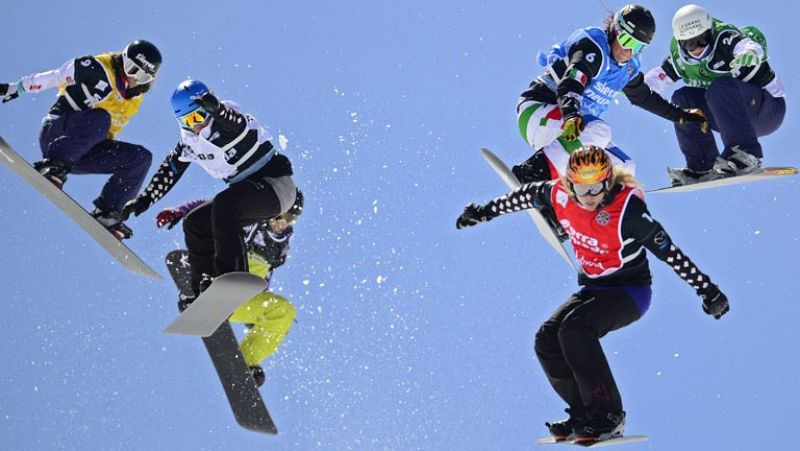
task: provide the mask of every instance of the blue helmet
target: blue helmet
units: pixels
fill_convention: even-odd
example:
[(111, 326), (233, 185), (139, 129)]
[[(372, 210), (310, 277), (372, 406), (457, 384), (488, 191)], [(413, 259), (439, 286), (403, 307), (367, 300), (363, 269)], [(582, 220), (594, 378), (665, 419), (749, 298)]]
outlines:
[(171, 102), (175, 116), (179, 118), (195, 111), (201, 108), (193, 99), (209, 92), (208, 88), (203, 82), (196, 80), (184, 80), (175, 90), (171, 98)]

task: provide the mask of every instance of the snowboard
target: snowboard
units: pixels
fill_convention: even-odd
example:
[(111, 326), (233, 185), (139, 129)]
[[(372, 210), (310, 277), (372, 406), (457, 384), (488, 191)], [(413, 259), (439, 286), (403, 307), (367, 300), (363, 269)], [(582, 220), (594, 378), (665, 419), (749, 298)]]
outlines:
[(261, 292), (265, 290), (266, 284), (264, 279), (248, 272), (231, 272), (218, 277), (214, 281), (209, 287), (198, 296), (196, 300), (163, 330), (164, 333), (205, 337), (212, 335), (223, 322), (240, 306)]
[[(527, 210), (535, 225), (539, 232), (545, 239), (570, 266), (574, 271), (579, 272), (577, 268), (571, 259), (555, 233), (550, 226), (548, 222), (536, 208)], [(521, 184), (515, 175), (514, 175), (503, 161), (487, 148), (482, 148), (482, 153), (485, 159), (510, 190), (518, 188)]]
[(765, 180), (776, 179), (786, 176), (798, 175), (798, 169), (793, 167), (769, 167), (767, 168), (762, 168), (748, 174), (729, 177), (692, 184), (648, 190), (651, 193), (684, 192), (696, 191), (723, 186), (746, 183)]
[(631, 436), (624, 436), (600, 441), (592, 442), (589, 444), (576, 443), (575, 441), (568, 440), (556, 441), (551, 437), (544, 438), (537, 441), (538, 444), (543, 445), (555, 444), (556, 445), (572, 445), (590, 448), (596, 448), (643, 441), (648, 440), (648, 437), (643, 435), (633, 435)]
[[(277, 428), (273, 422), (242, 354), (236, 337), (228, 321), (224, 320), (211, 336), (203, 338), (203, 342), (211, 359), (220, 380), (237, 423), (244, 428), (252, 431), (270, 434), (277, 434)], [(188, 261), (188, 252), (184, 250), (177, 250), (169, 253), (166, 258), (166, 265), (179, 291), (185, 295), (191, 295), (190, 268)]]
[(73, 199), (63, 191), (54, 185), (37, 171), (4, 140), (0, 136), (0, 160), (59, 208), (123, 266), (133, 272), (155, 280), (161, 280), (161, 276), (154, 271), (122, 242), (104, 227)]

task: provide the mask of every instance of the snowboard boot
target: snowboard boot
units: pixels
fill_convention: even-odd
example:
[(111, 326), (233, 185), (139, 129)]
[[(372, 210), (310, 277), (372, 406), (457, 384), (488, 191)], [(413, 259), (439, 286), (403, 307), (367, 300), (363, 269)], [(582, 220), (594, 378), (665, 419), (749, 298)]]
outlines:
[(257, 387), (261, 387), (265, 382), (265, 374), (261, 366), (250, 366), (251, 375)]
[(588, 446), (596, 442), (615, 438), (622, 437), (624, 431), (625, 421), (625, 411), (618, 414), (609, 413), (600, 417), (590, 419), (580, 428), (576, 430), (575, 439), (575, 443)]
[(67, 179), (68, 168), (59, 161), (47, 158), (44, 159), (33, 163), (33, 167), (43, 176), (59, 189), (62, 189)]
[(569, 418), (557, 422), (549, 423), (545, 423), (546, 427), (547, 427), (552, 438), (556, 441), (571, 441), (575, 439), (577, 430), (583, 427), (586, 420), (585, 419), (575, 415), (573, 409), (565, 409), (565, 412), (569, 414)]
[(732, 149), (733, 153), (727, 157), (726, 161), (735, 168), (734, 175), (745, 175), (753, 172), (761, 168), (761, 160), (738, 146), (734, 146)]
[(187, 308), (188, 308), (190, 304), (196, 300), (197, 296), (195, 295), (186, 295), (182, 293), (179, 296), (178, 306), (179, 312), (183, 312)]
[(214, 280), (214, 277), (209, 274), (205, 273), (202, 273), (201, 278), (199, 285), (199, 288), (198, 295), (203, 292), (209, 287), (210, 287)]
[(100, 210), (100, 208), (96, 208), (89, 214), (92, 216), (102, 225), (107, 229), (119, 240), (127, 239), (131, 238), (133, 234), (131, 229), (122, 222), (121, 216), (119, 211)]
[(190, 304), (194, 302), (200, 294), (208, 288), (213, 282), (214, 278), (206, 273), (201, 274), (201, 279), (197, 293), (191, 295), (179, 294), (178, 308), (181, 313), (188, 308)]
[(188, 295), (182, 293), (178, 295), (178, 311), (182, 312), (188, 308), (190, 304), (196, 300), (198, 296), (208, 288), (214, 282), (214, 278), (208, 274), (204, 273), (200, 275), (200, 284), (198, 288), (196, 293)]
[(546, 181), (551, 179), (550, 167), (544, 152), (540, 149), (535, 152), (529, 159), (519, 164), (512, 167), (511, 171), (517, 178), (521, 184), (540, 181)]
[(712, 180), (723, 177), (716, 173), (714, 169), (703, 171), (697, 171), (687, 168), (669, 168), (667, 169), (672, 187), (689, 185)]

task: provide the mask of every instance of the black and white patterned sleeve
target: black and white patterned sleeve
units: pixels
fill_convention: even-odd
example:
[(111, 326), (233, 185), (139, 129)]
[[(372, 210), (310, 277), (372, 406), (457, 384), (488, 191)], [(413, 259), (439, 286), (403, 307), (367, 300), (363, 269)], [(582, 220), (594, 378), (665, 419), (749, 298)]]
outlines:
[(623, 219), (623, 236), (632, 238), (643, 245), (655, 256), (669, 265), (677, 275), (695, 289), (698, 294), (703, 294), (713, 285), (709, 277), (700, 270), (691, 259), (676, 246), (662, 225), (651, 217), (644, 201), (636, 196), (632, 196), (626, 209)]
[(167, 156), (159, 167), (149, 183), (143, 191), (143, 195), (150, 197), (151, 205), (166, 195), (169, 191), (178, 181), (188, 167), (190, 163), (181, 161), (177, 158), (181, 155), (183, 145), (179, 143)]
[(486, 216), (491, 218), (517, 211), (535, 208), (539, 209), (551, 205), (549, 197), (554, 182), (533, 182), (522, 185), (513, 191), (504, 195), (497, 197), (483, 206), (483, 212)]

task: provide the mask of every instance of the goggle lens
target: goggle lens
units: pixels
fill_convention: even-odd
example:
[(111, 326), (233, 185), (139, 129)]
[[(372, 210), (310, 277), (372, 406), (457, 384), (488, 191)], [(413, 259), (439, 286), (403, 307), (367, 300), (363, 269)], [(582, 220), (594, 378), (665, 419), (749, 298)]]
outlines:
[(589, 184), (573, 184), (572, 187), (576, 195), (581, 196), (596, 196), (602, 193), (606, 190), (606, 182), (599, 182), (601, 183)]
[(201, 125), (207, 120), (209, 116), (208, 112), (201, 108), (198, 109), (183, 116), (176, 118), (182, 127), (190, 129), (197, 125)]
[(140, 67), (132, 60), (126, 56), (123, 56), (123, 69), (127, 76), (132, 77), (136, 80), (138, 84), (145, 84), (149, 83), (153, 81), (155, 77), (144, 70)]
[(638, 40), (628, 33), (620, 30), (618, 34), (617, 40), (621, 47), (625, 49), (630, 50), (635, 54), (640, 54), (647, 45), (646, 44)]
[(681, 40), (680, 44), (683, 49), (688, 52), (692, 52), (699, 48), (704, 48), (708, 46), (713, 35), (709, 36), (711, 34), (708, 30), (707, 32), (701, 35), (685, 40)]

